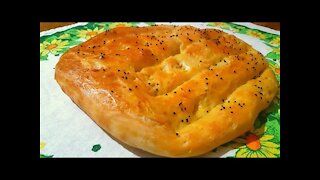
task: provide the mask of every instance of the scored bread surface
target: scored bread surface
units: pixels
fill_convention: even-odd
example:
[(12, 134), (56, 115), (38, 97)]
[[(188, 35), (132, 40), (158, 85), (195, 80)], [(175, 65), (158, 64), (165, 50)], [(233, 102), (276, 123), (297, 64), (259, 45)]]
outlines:
[(135, 27), (121, 27), (106, 31), (64, 53), (57, 64), (55, 70), (55, 78), (65, 93), (102, 128), (117, 139), (129, 145), (157, 155), (172, 157), (187, 157), (201, 155), (243, 134), (251, 129), (258, 114), (270, 104), (278, 89), (278, 83), (272, 70), (268, 67), (268, 63), (262, 54), (243, 41), (222, 31), (213, 29), (198, 29), (191, 26), (163, 26)]

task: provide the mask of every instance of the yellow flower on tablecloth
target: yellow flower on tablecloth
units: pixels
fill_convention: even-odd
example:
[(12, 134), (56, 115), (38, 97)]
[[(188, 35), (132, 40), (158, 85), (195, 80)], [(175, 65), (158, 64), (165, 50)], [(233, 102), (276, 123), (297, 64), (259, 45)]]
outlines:
[(40, 150), (42, 150), (46, 145), (46, 143), (44, 142), (40, 142)]
[(110, 29), (116, 28), (117, 27), (128, 27), (132, 26), (130, 23), (120, 22), (116, 23), (113, 23), (109, 24)]
[[(242, 144), (246, 144), (239, 148), (235, 155), (235, 157), (243, 158), (247, 157), (248, 158), (275, 158), (280, 154), (279, 145), (270, 141), (275, 137), (272, 135), (262, 135), (265, 131), (264, 127), (258, 129), (246, 136), (246, 138), (238, 138), (234, 140), (234, 142)], [(260, 138), (258, 137), (261, 136)]]
[(280, 38), (278, 37), (276, 38), (271, 41), (270, 40), (270, 44), (278, 46), (280, 45)]
[(50, 42), (45, 41), (42, 43), (40, 43), (40, 53), (42, 56), (46, 56), (49, 53), (51, 53), (55, 55), (56, 54), (62, 50), (63, 49), (67, 47), (68, 41), (64, 41), (55, 39)]
[(210, 22), (207, 24), (214, 26), (222, 28), (230, 28), (230, 27), (227, 23), (221, 22)]
[(66, 39), (70, 37), (70, 34), (64, 34), (60, 36), (59, 35), (58, 39)]
[(272, 48), (274, 53), (278, 55), (280, 55), (280, 48)]
[(265, 35), (259, 32), (251, 30), (248, 30), (247, 33), (249, 35), (263, 40), (267, 37)]
[(77, 36), (81, 38), (89, 39), (105, 31), (105, 29), (104, 28), (100, 28), (100, 30), (97, 26), (95, 29), (78, 30), (78, 32)]

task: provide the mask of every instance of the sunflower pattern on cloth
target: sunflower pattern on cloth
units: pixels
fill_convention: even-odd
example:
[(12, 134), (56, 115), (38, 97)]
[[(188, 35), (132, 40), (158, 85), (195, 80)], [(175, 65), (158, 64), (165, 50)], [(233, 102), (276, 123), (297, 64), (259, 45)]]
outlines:
[[(265, 56), (269, 63), (269, 65), (274, 72), (279, 83), (279, 91), (271, 104), (267, 109), (260, 113), (254, 125), (254, 129), (253, 130), (238, 138), (217, 148), (211, 152), (213, 157), (242, 158), (280, 158), (280, 35), (261, 30), (255, 26), (244, 25), (244, 23), (216, 22), (201, 23), (201, 27), (220, 29), (228, 33), (232, 33), (236, 35), (245, 35), (260, 41), (268, 47), (268, 52)], [(40, 36), (40, 61), (50, 61), (52, 57), (61, 55), (69, 49), (107, 30), (119, 27), (142, 26), (147, 26), (162, 23), (146, 22), (90, 22), (83, 25), (78, 25), (62, 31), (58, 31), (48, 35)], [(54, 144), (43, 140), (40, 136), (40, 158), (51, 158), (56, 155), (50, 151), (50, 146)], [(101, 146), (96, 143), (85, 148), (89, 152), (102, 151)], [(221, 149), (226, 149), (229, 151), (222, 156), (217, 154), (221, 154)]]

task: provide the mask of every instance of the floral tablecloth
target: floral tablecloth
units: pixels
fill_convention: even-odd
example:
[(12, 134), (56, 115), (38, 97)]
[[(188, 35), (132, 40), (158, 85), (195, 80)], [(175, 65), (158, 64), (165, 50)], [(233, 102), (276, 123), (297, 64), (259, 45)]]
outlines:
[[(65, 157), (158, 157), (148, 153), (128, 146), (114, 139), (107, 134), (100, 128), (64, 94), (54, 79), (54, 68), (61, 55), (70, 48), (79, 44), (89, 39), (106, 30), (121, 26), (147, 26), (155, 24), (164, 24), (191, 25), (200, 28), (214, 28), (219, 29), (234, 35), (250, 44), (259, 51), (266, 57), (280, 84), (280, 32), (267, 28), (255, 25), (251, 23), (230, 23), (214, 22), (192, 23), (165, 23), (143, 22), (131, 22), (125, 23), (105, 22), (93, 23), (78, 23), (68, 26), (47, 31), (40, 33), (40, 158)], [(238, 138), (215, 149), (200, 157), (225, 157), (229, 158), (248, 157), (280, 157), (280, 85), (278, 93), (269, 107), (259, 115), (255, 123), (253, 131), (249, 132)]]

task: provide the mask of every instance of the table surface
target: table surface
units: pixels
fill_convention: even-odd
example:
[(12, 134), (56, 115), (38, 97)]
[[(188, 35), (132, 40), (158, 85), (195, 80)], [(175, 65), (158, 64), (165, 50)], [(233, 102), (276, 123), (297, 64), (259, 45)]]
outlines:
[[(64, 26), (76, 23), (77, 22), (40, 22), (40, 32), (43, 31), (55, 28)], [(280, 22), (251, 22), (258, 25), (267, 27), (273, 29), (281, 31), (280, 30)]]

